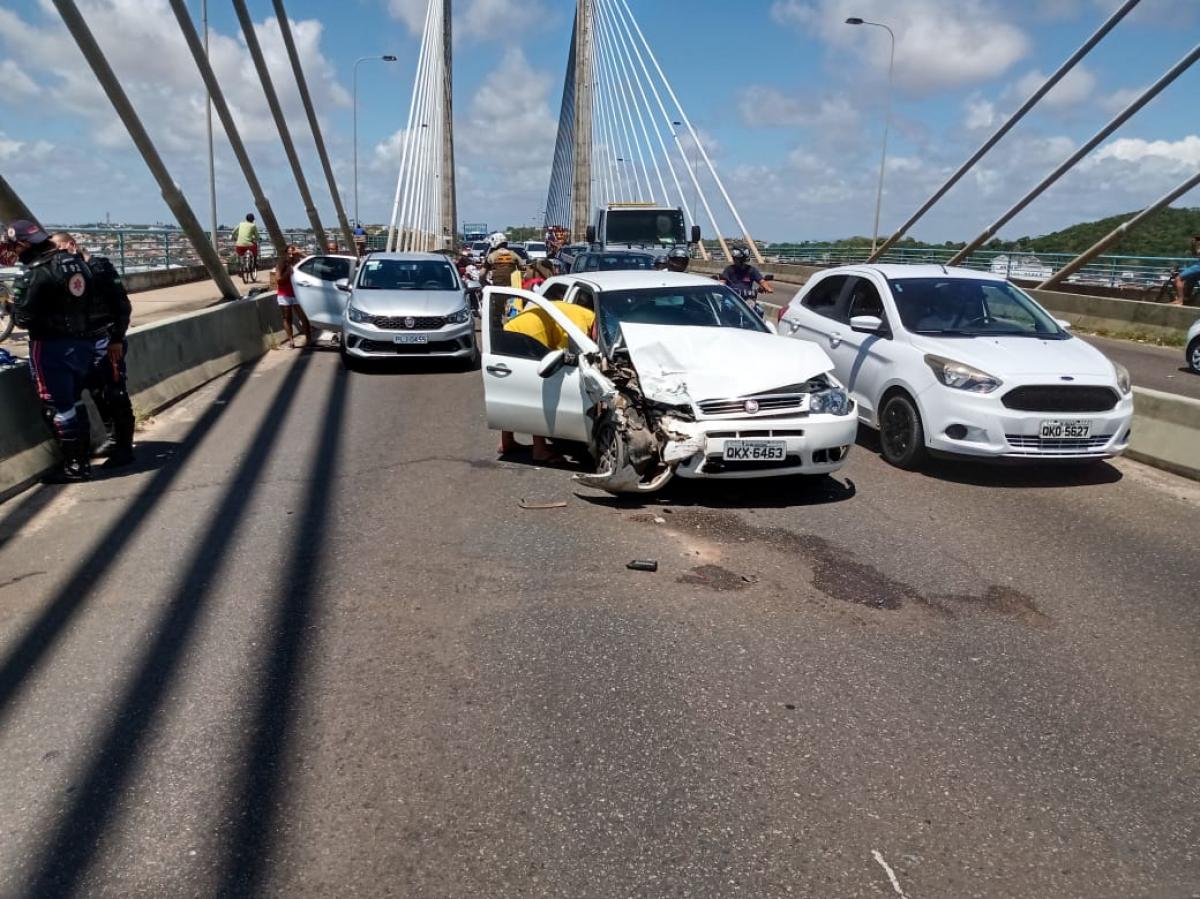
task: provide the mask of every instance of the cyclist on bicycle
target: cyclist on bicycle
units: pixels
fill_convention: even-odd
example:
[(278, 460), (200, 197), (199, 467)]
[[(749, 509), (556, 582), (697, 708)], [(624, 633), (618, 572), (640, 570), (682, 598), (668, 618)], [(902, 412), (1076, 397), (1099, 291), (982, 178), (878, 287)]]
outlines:
[(1200, 235), (1194, 235), (1191, 241), (1191, 251), (1196, 260), (1191, 264), (1182, 268), (1176, 278), (1177, 297), (1171, 304), (1183, 306), (1195, 283), (1200, 279)]
[(234, 231), (235, 251), (240, 259), (248, 253), (253, 254), (255, 263), (257, 263), (258, 251), (259, 233), (254, 214), (250, 213), (246, 217), (244, 221), (238, 224)]

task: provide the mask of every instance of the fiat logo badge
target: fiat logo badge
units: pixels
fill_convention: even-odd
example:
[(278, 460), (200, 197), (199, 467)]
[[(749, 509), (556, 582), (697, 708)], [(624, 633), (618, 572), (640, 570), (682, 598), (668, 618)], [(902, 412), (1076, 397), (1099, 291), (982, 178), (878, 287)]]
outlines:
[(415, 326), (415, 319), (410, 316), (404, 319), (404, 323), (406, 328), (411, 329)]
[(754, 399), (749, 399), (744, 402), (744, 409), (747, 414), (754, 414), (758, 412), (760, 408), (760, 405), (758, 401)]

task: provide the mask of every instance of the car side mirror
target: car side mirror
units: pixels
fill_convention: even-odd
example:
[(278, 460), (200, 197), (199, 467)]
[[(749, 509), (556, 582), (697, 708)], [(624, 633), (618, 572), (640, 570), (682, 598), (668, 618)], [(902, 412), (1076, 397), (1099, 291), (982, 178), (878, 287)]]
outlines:
[(342, 278), (335, 281), (335, 288), (340, 291), (347, 293), (351, 291), (349, 278)]
[(774, 281), (775, 277), (774, 274), (766, 274), (762, 277), (764, 281), (770, 282)]
[(883, 331), (884, 327), (882, 319), (878, 316), (866, 315), (851, 316), (850, 323), (851, 330), (858, 333), (877, 334)]
[(552, 377), (559, 371), (566, 366), (568, 359), (567, 353), (564, 349), (551, 350), (541, 361), (538, 368), (538, 374), (541, 378), (546, 379)]
[(701, 241), (701, 227), (697, 224), (692, 225), (690, 235), (692, 244), (699, 244)]
[(1072, 322), (1062, 319), (1056, 319), (1055, 321), (1058, 326), (1062, 329), (1068, 331), (1072, 329)]

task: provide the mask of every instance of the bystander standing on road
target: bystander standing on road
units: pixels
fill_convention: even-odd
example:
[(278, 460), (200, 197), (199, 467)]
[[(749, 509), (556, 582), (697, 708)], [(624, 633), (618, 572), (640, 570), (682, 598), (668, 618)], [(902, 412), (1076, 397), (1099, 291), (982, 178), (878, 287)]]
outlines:
[(303, 309), (297, 301), (292, 282), (292, 274), (296, 263), (303, 257), (296, 246), (288, 245), (283, 258), (277, 263), (275, 271), (277, 283), (277, 300), (280, 307), (286, 338), (285, 347), (295, 348), (293, 322), (294, 315), (303, 330), (307, 346), (312, 345), (312, 332), (311, 325)]
[(52, 484), (79, 481), (91, 478), (89, 414), (80, 401), (94, 353), (94, 341), (89, 339), (90, 313), (98, 298), (91, 272), (83, 260), (56, 247), (42, 227), (28, 220), (15, 220), (4, 229), (4, 241), (26, 267), (14, 285), (14, 311), (17, 324), (28, 330), (30, 341), (30, 369), (43, 414), (62, 452), (62, 464), (45, 479)]
[(103, 468), (122, 467), (134, 463), (133, 443), (135, 427), (135, 418), (127, 388), (127, 349), (126, 336), (132, 312), (132, 306), (119, 272), (107, 257), (90, 254), (69, 232), (57, 232), (50, 237), (55, 246), (82, 259), (91, 271), (97, 294), (97, 301), (89, 312), (89, 337), (94, 339), (94, 353), (85, 384), (104, 424), (107, 435), (105, 443), (96, 449), (95, 455), (107, 455)]
[(1191, 242), (1191, 253), (1195, 261), (1190, 265), (1183, 267), (1176, 278), (1177, 298), (1172, 304), (1177, 305), (1184, 305), (1189, 294), (1200, 277), (1200, 235), (1193, 235)]
[(367, 248), (367, 233), (361, 223), (357, 223), (353, 233), (354, 242), (357, 256), (361, 257), (365, 255)]

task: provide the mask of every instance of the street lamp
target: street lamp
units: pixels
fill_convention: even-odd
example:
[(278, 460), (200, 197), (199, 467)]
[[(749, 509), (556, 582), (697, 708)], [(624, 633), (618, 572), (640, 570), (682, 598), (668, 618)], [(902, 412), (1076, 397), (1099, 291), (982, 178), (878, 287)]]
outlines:
[(359, 64), (364, 61), (373, 60), (388, 62), (397, 62), (398, 56), (390, 55), (360, 57), (355, 62), (353, 68), (353, 137), (354, 181), (354, 216), (356, 226), (361, 225), (361, 220), (359, 216), (358, 187), (358, 152), (357, 129), (357, 73)]
[(885, 24), (865, 20), (859, 17), (849, 17), (844, 22), (849, 25), (865, 25), (882, 28), (888, 32), (890, 39), (890, 50), (888, 76), (888, 89), (886, 105), (885, 124), (882, 147), (880, 169), (874, 219), (874, 227), (872, 245), (872, 255), (874, 255), (878, 242), (879, 224), (887, 150), (888, 135), (890, 127), (890, 117), (892, 101), (895, 40), (894, 33), (890, 27)]

